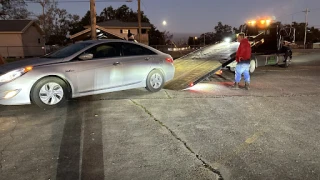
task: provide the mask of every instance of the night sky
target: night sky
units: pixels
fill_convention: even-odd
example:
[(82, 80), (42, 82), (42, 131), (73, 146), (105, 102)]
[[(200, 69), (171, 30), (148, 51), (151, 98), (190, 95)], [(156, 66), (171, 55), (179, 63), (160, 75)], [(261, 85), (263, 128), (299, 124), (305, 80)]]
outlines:
[[(245, 21), (258, 16), (275, 16), (279, 20), (285, 23), (288, 23), (292, 21), (292, 14), (295, 13), (293, 16), (294, 21), (304, 22), (304, 15), (303, 10), (308, 7), (311, 11), (308, 17), (310, 25), (320, 28), (320, 0), (141, 0), (141, 7), (151, 21), (158, 29), (178, 33), (197, 33), (213, 31), (214, 26), (216, 25), (218, 21), (237, 27), (245, 22)], [(88, 9), (89, 11), (89, 2), (81, 3), (60, 3), (58, 7), (67, 9), (68, 13), (76, 14), (83, 16)], [(133, 2), (123, 2), (126, 0), (109, 0), (109, 2), (96, 2), (97, 12), (99, 14), (103, 8), (111, 5), (115, 8), (125, 4), (132, 8), (133, 10), (137, 10), (137, 1), (133, 0)], [(41, 13), (41, 6), (38, 4), (29, 4), (29, 9), (36, 13)], [(163, 19), (167, 21), (167, 25), (165, 28), (162, 24)], [(74, 1), (72, 0), (55, 0), (58, 1)]]

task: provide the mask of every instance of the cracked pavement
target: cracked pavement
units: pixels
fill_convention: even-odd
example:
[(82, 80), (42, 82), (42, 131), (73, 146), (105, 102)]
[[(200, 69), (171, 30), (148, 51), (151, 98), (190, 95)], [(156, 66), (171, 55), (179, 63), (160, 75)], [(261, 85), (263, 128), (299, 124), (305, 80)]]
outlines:
[(320, 176), (320, 127), (319, 122), (320, 118), (320, 52), (296, 57), (288, 69), (274, 66), (268, 67), (259, 67), (252, 77), (251, 91), (229, 89), (234, 75), (226, 70), (221, 77), (216, 76), (185, 91), (177, 91), (163, 90), (157, 93), (150, 93), (143, 89), (137, 89), (75, 99), (71, 101), (67, 107), (47, 111), (43, 111), (33, 106), (0, 106), (0, 121), (1, 179), (29, 180), (44, 179), (109, 179), (191, 179), (313, 179), (318, 180)]

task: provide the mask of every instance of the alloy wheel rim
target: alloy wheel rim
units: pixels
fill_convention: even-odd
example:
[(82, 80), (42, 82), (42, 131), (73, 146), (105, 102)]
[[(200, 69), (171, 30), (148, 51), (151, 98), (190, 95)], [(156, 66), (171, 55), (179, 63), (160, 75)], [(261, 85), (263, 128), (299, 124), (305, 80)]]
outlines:
[(63, 98), (64, 94), (63, 88), (59, 84), (54, 82), (49, 82), (51, 83), (47, 83), (41, 87), (39, 94), (40, 99), (44, 104), (51, 105), (55, 105), (59, 103)]
[(153, 88), (156, 89), (160, 88), (163, 82), (163, 78), (162, 77), (159, 73), (156, 73), (152, 75), (150, 79), (150, 83)]

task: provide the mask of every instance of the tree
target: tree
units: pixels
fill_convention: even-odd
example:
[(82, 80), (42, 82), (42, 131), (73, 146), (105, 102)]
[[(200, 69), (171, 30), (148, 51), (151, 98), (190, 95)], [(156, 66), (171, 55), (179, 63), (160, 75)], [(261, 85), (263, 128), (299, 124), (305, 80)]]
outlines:
[[(100, 14), (99, 18), (97, 18), (97, 21), (100, 22), (110, 20), (120, 20), (124, 22), (137, 22), (138, 20), (138, 16), (137, 12), (135, 12), (126, 5), (123, 5), (117, 9), (113, 9), (113, 7), (111, 6), (104, 8)], [(141, 11), (141, 22), (147, 22), (149, 23), (150, 21), (144, 13), (145, 12)]]
[(198, 38), (194, 37), (189, 37), (188, 40), (188, 44), (189, 46), (200, 45), (200, 42)]
[(152, 25), (152, 26), (149, 32), (149, 45), (164, 45), (165, 43), (165, 37), (163, 33), (159, 31), (156, 27)]
[(199, 40), (202, 44), (207, 44), (205, 45), (209, 44), (212, 44), (216, 42), (216, 38), (215, 40), (216, 37), (214, 32), (206, 32), (208, 33), (204, 33), (200, 35)]
[[(293, 22), (292, 25), (284, 25), (287, 27), (291, 27), (295, 28), (295, 41), (300, 43), (304, 42), (305, 32), (305, 23), (301, 23)], [(311, 43), (318, 42), (320, 41), (320, 33), (319, 29), (313, 28), (315, 27), (309, 27), (307, 31), (307, 43)]]
[(219, 25), (215, 26), (214, 30), (215, 28), (215, 40), (220, 41), (222, 41), (224, 38), (232, 35), (232, 27), (228, 25), (223, 25), (222, 22), (218, 22), (218, 24)]
[(314, 27), (310, 27), (312, 28), (308, 28), (307, 38), (307, 42), (309, 43), (313, 43), (320, 42), (320, 30)]
[(0, 0), (0, 19), (6, 20), (11, 19), (27, 19), (32, 13), (27, 10), (27, 5), (25, 1), (23, 0)]
[(101, 12), (99, 17), (100, 17), (98, 21), (101, 22), (105, 21), (110, 20), (116, 19), (116, 10), (112, 8), (114, 7), (110, 6), (108, 7), (103, 9), (102, 12)]
[(73, 15), (68, 13), (65, 9), (61, 9), (57, 7), (58, 3), (57, 2), (53, 3), (49, 0), (36, 0), (35, 1), (44, 6), (45, 12), (45, 14), (38, 15), (38, 19), (37, 20), (40, 25), (41, 23), (41, 27), (45, 34), (47, 44), (65, 44), (66, 36), (67, 35), (69, 31), (76, 31), (81, 29), (82, 28), (79, 23), (80, 17), (77, 15)]

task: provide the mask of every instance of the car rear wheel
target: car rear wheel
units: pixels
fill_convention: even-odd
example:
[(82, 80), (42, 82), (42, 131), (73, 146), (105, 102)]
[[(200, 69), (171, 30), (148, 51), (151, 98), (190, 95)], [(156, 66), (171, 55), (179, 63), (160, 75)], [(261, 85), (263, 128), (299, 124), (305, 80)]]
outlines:
[(161, 90), (164, 85), (164, 77), (161, 71), (157, 70), (154, 70), (150, 72), (147, 78), (146, 87), (147, 90), (151, 92), (156, 92)]
[(55, 108), (61, 106), (65, 104), (67, 99), (68, 93), (67, 87), (66, 83), (62, 80), (58, 78), (53, 77), (49, 77), (41, 80), (34, 86), (31, 92), (31, 99), (33, 103), (42, 108), (46, 109)]

